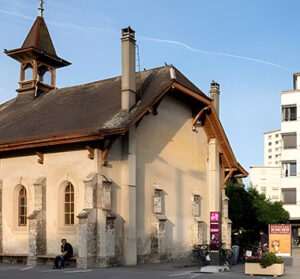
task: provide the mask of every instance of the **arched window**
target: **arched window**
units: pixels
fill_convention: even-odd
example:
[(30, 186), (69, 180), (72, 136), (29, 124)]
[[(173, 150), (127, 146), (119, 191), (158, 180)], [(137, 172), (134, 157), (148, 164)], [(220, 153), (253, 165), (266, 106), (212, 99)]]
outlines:
[(23, 186), (22, 185), (20, 191), (19, 189), (18, 202), (18, 225), (21, 226), (26, 226), (27, 224), (27, 195), (26, 188)]
[(52, 83), (52, 77), (51, 73), (47, 67), (45, 66), (40, 66), (38, 69), (38, 80), (44, 83), (51, 85)]
[(32, 80), (33, 78), (33, 69), (31, 64), (27, 64), (24, 68), (24, 80)]
[(64, 197), (64, 207), (65, 225), (74, 225), (74, 188), (72, 184), (70, 183), (69, 182), (65, 188)]

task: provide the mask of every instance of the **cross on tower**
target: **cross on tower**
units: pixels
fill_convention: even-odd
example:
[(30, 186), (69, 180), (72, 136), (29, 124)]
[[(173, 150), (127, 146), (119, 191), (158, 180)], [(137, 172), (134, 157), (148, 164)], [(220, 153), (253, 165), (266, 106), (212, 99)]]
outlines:
[(45, 1), (43, 0), (39, 0), (40, 4), (40, 5), (38, 9), (38, 16), (43, 17), (43, 13), (44, 9), (43, 6)]

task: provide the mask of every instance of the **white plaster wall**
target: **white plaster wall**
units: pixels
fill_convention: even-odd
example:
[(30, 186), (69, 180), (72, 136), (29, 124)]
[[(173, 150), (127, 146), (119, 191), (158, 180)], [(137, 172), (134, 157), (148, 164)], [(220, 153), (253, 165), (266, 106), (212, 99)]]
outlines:
[[(253, 187), (257, 189), (259, 193), (265, 193), (266, 197), (272, 201), (277, 201), (281, 200), (281, 192), (280, 188), (281, 184), (281, 167), (250, 167), (250, 180)], [(261, 189), (265, 187), (266, 188), (266, 192), (265, 192)]]
[(296, 132), (297, 136), (297, 149), (282, 149), (282, 161), (296, 160), (297, 164), (297, 176), (293, 177), (281, 177), (281, 188), (296, 188), (297, 195), (296, 199), (297, 205), (284, 205), (284, 208), (289, 211), (291, 218), (299, 218), (300, 216), (300, 156), (300, 90), (294, 90), (290, 91), (285, 91), (281, 93), (281, 105), (287, 105), (296, 104), (297, 108), (297, 121), (281, 121), (281, 132), (284, 133)]
[(281, 155), (282, 149), (282, 143), (281, 132), (280, 130), (276, 130), (270, 132), (264, 133), (264, 166), (280, 166)]
[(158, 109), (158, 115), (155, 116), (151, 114), (145, 116), (137, 129), (137, 226), (138, 254), (141, 255), (150, 253), (150, 235), (154, 224), (157, 220), (153, 211), (153, 194), (155, 188), (163, 189), (165, 198), (165, 212), (163, 213), (167, 218), (167, 251), (175, 257), (183, 253), (190, 248), (193, 243), (193, 231), (195, 228), (195, 221), (192, 215), (193, 194), (197, 194), (201, 196), (201, 218), (207, 225), (209, 216), (208, 203), (207, 197), (208, 193), (207, 168), (208, 148), (207, 138), (202, 128), (197, 128), (196, 132), (192, 132), (191, 121), (191, 111), (189, 107), (170, 97), (164, 97)]
[[(83, 181), (86, 176), (97, 171), (97, 161), (88, 159), (88, 154), (87, 150), (80, 150), (78, 151), (73, 151), (44, 154), (44, 164), (37, 163), (37, 156), (28, 156), (0, 159), (0, 177), (3, 181), (3, 249), (4, 253), (28, 253), (28, 223), (26, 228), (21, 228), (17, 226), (17, 216), (16, 212), (17, 206), (13, 200), (13, 190), (16, 185), (21, 184), (25, 186), (27, 190), (28, 200), (28, 216), (34, 209), (34, 192), (33, 183), (40, 177), (46, 177), (46, 195), (47, 199), (46, 203), (47, 221), (47, 254), (57, 254), (60, 250), (60, 239), (65, 238), (73, 245), (75, 253), (77, 249), (77, 238), (76, 234), (78, 221), (76, 217), (79, 212), (83, 209), (84, 203), (84, 186)], [(75, 226), (67, 226), (63, 225), (63, 211), (59, 213), (59, 189), (62, 182), (69, 181), (73, 184), (75, 191)]]

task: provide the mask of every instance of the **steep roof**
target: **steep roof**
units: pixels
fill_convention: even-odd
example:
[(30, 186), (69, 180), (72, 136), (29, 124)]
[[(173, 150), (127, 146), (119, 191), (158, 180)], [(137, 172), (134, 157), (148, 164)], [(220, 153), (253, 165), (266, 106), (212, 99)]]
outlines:
[(23, 48), (34, 47), (51, 55), (56, 56), (56, 52), (49, 32), (44, 19), (43, 17), (38, 16), (35, 21), (24, 42), (21, 48)]
[(38, 59), (51, 65), (57, 68), (67, 66), (71, 63), (57, 56), (52, 40), (45, 21), (43, 17), (38, 16), (35, 21), (21, 47), (16, 49), (10, 50), (6, 50), (5, 53), (12, 58), (20, 62), (26, 59)]
[[(86, 84), (58, 89), (54, 89), (35, 98), (32, 94), (24, 93), (0, 106), (0, 152), (5, 151), (51, 145), (56, 144), (95, 140), (111, 135), (123, 134), (157, 103), (165, 94), (169, 93), (179, 98), (186, 98), (185, 101), (189, 100), (193, 106), (198, 104), (198, 108), (210, 107), (209, 113), (205, 115), (204, 128), (208, 138), (214, 137), (217, 139), (224, 157), (224, 166), (234, 170), (234, 176), (247, 176), (247, 173), (237, 162), (216, 112), (212, 104), (212, 100), (183, 75), (179, 70), (172, 66), (165, 66), (141, 72), (136, 74), (137, 88), (137, 103), (129, 112), (121, 111), (121, 76)], [(175, 70), (175, 79), (171, 78), (170, 71), (171, 67)]]
[[(36, 98), (29, 94), (20, 94), (15, 98), (0, 106), (0, 145), (6, 143), (53, 136), (63, 135), (67, 136), (76, 134), (91, 133), (97, 133), (102, 130), (107, 132), (110, 130), (121, 129), (127, 127), (133, 119), (145, 109), (160, 94), (169, 86), (172, 81), (170, 75), (170, 67), (166, 66), (141, 72), (136, 74), (137, 84), (137, 92), (138, 100), (137, 104), (130, 113), (121, 111), (121, 76), (109, 79), (81, 85), (53, 90)], [(207, 96), (186, 78), (183, 74), (176, 70), (176, 74), (177, 80), (206, 100), (210, 100)]]

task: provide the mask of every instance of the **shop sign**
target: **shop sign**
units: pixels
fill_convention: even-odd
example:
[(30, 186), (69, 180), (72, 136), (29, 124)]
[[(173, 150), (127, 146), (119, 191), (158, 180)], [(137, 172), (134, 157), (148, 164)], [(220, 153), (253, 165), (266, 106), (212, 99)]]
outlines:
[(291, 225), (283, 224), (270, 224), (269, 227), (269, 252), (273, 252), (278, 256), (291, 256)]

